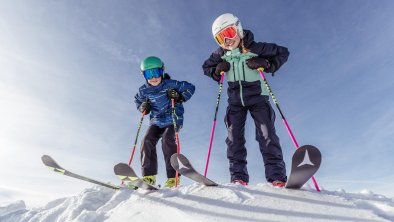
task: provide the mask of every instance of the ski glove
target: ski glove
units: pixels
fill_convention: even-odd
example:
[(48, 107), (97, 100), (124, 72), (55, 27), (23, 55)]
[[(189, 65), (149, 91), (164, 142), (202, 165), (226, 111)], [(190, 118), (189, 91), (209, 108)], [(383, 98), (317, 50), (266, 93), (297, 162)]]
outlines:
[(246, 62), (247, 66), (251, 69), (265, 68), (263, 69), (269, 73), (271, 65), (269, 61), (266, 59), (258, 57), (252, 57), (254, 58), (247, 59)]
[(144, 102), (140, 105), (139, 110), (141, 113), (145, 112), (145, 115), (150, 113), (150, 111), (151, 107), (149, 102)]
[(183, 102), (183, 97), (179, 92), (174, 89), (170, 89), (167, 91), (167, 95), (169, 99), (174, 99), (174, 102), (181, 103)]
[(230, 70), (230, 63), (224, 60), (225, 61), (220, 62), (216, 67), (215, 71), (212, 75), (212, 78), (217, 81), (219, 82), (221, 78), (221, 74), (219, 73), (223, 72), (221, 71), (226, 72)]

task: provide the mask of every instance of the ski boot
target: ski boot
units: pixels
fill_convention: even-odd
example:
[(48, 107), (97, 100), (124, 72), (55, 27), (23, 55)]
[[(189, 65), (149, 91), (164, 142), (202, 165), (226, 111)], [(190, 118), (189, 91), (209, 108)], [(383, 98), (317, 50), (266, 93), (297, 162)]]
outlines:
[[(164, 186), (164, 187), (169, 188), (175, 187), (176, 183), (176, 178), (168, 178)], [(180, 183), (180, 177), (178, 177), (178, 186)]]
[(143, 181), (153, 186), (155, 186), (156, 180), (156, 175), (153, 175), (149, 176), (143, 176), (142, 179)]
[(275, 187), (284, 187), (286, 183), (282, 181), (276, 180), (272, 182), (272, 185)]
[(248, 182), (241, 180), (235, 179), (237, 180), (234, 180), (230, 183), (233, 183), (237, 185), (241, 185), (245, 186), (248, 185)]

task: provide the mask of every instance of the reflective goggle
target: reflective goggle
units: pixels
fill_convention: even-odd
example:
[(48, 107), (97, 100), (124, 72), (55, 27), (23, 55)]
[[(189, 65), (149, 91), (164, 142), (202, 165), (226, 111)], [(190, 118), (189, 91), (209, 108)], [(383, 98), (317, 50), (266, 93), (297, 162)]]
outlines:
[(146, 79), (149, 80), (153, 78), (157, 78), (161, 77), (163, 73), (163, 69), (161, 68), (152, 68), (154, 69), (150, 69), (143, 71), (143, 74)]
[(215, 39), (219, 45), (223, 45), (225, 43), (225, 39), (232, 39), (236, 37), (237, 35), (237, 28), (234, 26), (229, 26), (220, 31), (219, 33), (215, 35)]

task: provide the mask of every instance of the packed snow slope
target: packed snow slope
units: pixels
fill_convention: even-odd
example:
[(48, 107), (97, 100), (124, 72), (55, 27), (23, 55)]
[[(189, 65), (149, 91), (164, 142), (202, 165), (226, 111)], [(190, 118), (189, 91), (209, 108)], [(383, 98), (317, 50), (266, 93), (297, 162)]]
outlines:
[(262, 184), (247, 186), (228, 184), (223, 184), (218, 187), (207, 187), (202, 185), (195, 184), (187, 186), (181, 186), (175, 189), (161, 189), (157, 191), (151, 191), (123, 189), (118, 192), (107, 188), (95, 186), (82, 192), (76, 196), (54, 200), (43, 207), (31, 209), (26, 209), (24, 201), (20, 201), (0, 208), (0, 222), (59, 222), (66, 221), (93, 222), (108, 221), (115, 222), (132, 221), (137, 222), (141, 221), (146, 222), (168, 221), (191, 222), (211, 221), (222, 222), (234, 221), (238, 222), (242, 221), (261, 221), (265, 222), (274, 221), (356, 221), (360, 222), (369, 221), (394, 221), (394, 200), (367, 191), (356, 194), (347, 193), (343, 191), (323, 191), (319, 193), (307, 187), (302, 190), (292, 190), (274, 187), (268, 184)]

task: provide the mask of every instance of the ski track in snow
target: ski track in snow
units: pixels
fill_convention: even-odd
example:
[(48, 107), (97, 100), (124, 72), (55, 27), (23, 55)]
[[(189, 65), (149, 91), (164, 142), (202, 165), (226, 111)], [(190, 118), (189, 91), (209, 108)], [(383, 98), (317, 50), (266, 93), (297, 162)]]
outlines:
[(293, 190), (273, 187), (266, 183), (244, 187), (240, 185), (222, 184), (218, 187), (207, 187), (197, 184), (182, 186), (176, 189), (161, 189), (157, 191), (134, 190), (124, 189), (117, 191), (97, 186), (87, 189), (75, 196), (54, 200), (39, 208), (27, 209), (23, 201), (19, 201), (0, 208), (0, 222), (13, 222), (17, 221), (24, 222), (95, 222), (142, 221), (147, 222), (161, 220), (169, 221), (174, 220), (185, 222), (210, 221), (246, 221), (250, 222), (261, 221), (265, 222), (278, 221), (371, 221), (394, 221), (394, 200), (368, 191), (356, 194), (339, 191), (323, 191), (319, 194), (311, 188), (306, 186), (301, 190)]

